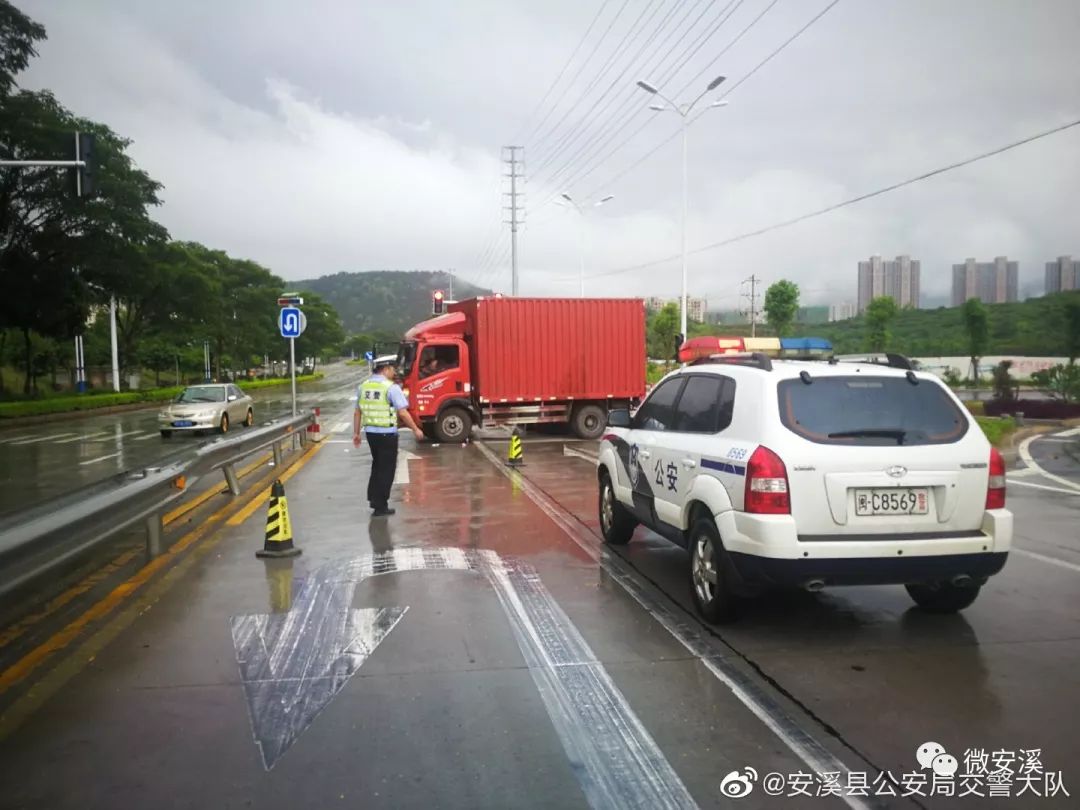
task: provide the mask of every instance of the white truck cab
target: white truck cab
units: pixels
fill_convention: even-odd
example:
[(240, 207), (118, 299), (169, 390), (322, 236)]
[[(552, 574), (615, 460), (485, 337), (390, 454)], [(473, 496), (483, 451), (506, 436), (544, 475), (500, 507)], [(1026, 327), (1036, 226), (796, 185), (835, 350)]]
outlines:
[(1005, 464), (967, 410), (934, 375), (916, 372), (907, 359), (896, 355), (862, 361), (773, 359), (762, 353), (732, 353), (706, 356), (664, 378), (632, 417), (627, 411), (612, 411), (598, 460), (600, 523), (607, 543), (627, 543), (640, 523), (690, 550), (693, 593), (700, 612), (712, 622), (733, 618), (738, 595), (770, 585), (798, 586), (815, 592), (830, 585), (903, 584), (917, 604), (932, 612), (953, 612), (972, 604), (985, 580), (1003, 568), (1012, 537), (1012, 514), (1005, 509)]

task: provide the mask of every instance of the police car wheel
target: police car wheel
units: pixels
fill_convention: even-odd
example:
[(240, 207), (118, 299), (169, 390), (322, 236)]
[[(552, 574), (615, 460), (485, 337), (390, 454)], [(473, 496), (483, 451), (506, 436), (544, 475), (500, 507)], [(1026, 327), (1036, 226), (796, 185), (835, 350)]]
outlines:
[(637, 522), (616, 498), (609, 475), (605, 472), (601, 477), (599, 491), (599, 512), (601, 529), (605, 542), (614, 545), (624, 545), (632, 538)]
[(720, 623), (732, 620), (735, 616), (736, 601), (731, 585), (730, 561), (725, 551), (719, 533), (711, 519), (701, 518), (692, 525), (690, 537), (691, 567), (691, 582), (693, 597), (699, 611), (706, 620), (712, 623)]
[(947, 582), (926, 584), (909, 584), (905, 586), (909, 594), (919, 607), (929, 613), (945, 614), (954, 613), (970, 606), (976, 599), (981, 589), (981, 585), (957, 586)]

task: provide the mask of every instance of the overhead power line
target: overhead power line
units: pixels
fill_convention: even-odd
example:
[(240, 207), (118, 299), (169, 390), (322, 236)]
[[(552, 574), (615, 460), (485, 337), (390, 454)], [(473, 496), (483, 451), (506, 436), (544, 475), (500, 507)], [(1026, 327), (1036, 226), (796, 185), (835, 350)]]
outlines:
[[(829, 11), (838, 4), (839, 0), (832, 0), (829, 4), (737, 81), (718, 96), (718, 100), (725, 98), (800, 37), (823, 17)], [(679, 135), (681, 129), (676, 129), (667, 137), (632, 163), (609, 178), (596, 189), (607, 188), (638, 166)], [(647, 120), (611, 151), (606, 154), (610, 155), (622, 149), (648, 124)], [(601, 166), (602, 162), (575, 178), (573, 182), (579, 182)], [(760, 15), (731, 43), (732, 45), (768, 11), (771, 5)], [(595, 190), (581, 196), (587, 199), (599, 192)], [(690, 119), (691, 124), (705, 112), (707, 108)]]
[[(521, 130), (515, 138), (514, 142), (521, 142), (528, 125), (543, 106), (571, 64), (611, 0), (604, 0), (579, 41), (549, 87), (528, 117)], [(551, 109), (537, 125), (537, 129), (541, 127), (569, 89), (569, 84)]]
[[(800, 223), (934, 177), (976, 163), (1080, 125), (1080, 118), (1069, 122), (962, 160), (918, 175), (873, 191), (865, 193), (805, 214), (691, 250), (688, 254), (697, 255)], [(628, 267), (591, 274), (590, 279), (621, 274), (651, 267), (679, 259), (681, 254), (674, 255)]]

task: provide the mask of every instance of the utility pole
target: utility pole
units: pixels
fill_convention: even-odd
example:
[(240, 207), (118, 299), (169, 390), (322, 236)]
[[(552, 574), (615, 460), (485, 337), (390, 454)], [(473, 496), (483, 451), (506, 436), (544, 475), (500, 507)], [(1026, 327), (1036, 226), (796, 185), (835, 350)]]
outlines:
[(510, 192), (503, 192), (509, 198), (509, 205), (503, 207), (510, 212), (510, 219), (504, 222), (510, 225), (511, 235), (512, 290), (512, 296), (517, 296), (519, 287), (517, 235), (519, 225), (523, 224), (524, 210), (518, 198), (523, 196), (523, 192), (518, 191), (518, 180), (524, 181), (524, 165), (523, 160), (524, 146), (504, 146), (502, 161), (509, 166), (509, 173), (504, 176), (510, 179)]
[(758, 298), (757, 288), (759, 280), (753, 275), (744, 281), (743, 286), (750, 284), (750, 290), (749, 294), (743, 293), (743, 297), (748, 299), (749, 303), (749, 308), (751, 331), (751, 337), (756, 337), (756, 322), (758, 310), (757, 305), (757, 296)]
[(448, 286), (449, 296), (449, 300), (452, 301), (456, 300), (454, 297), (453, 282), (454, 284), (454, 270), (452, 267), (449, 272), (449, 281)]

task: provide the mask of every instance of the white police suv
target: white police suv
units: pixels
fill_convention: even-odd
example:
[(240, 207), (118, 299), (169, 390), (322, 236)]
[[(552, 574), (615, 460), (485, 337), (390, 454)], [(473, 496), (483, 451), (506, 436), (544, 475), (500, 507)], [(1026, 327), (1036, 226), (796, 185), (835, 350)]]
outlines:
[(777, 351), (717, 354), (712, 350), (661, 380), (633, 416), (626, 410), (611, 411), (598, 458), (600, 524), (607, 543), (626, 544), (640, 523), (689, 550), (694, 601), (705, 618), (717, 622), (733, 618), (737, 597), (770, 585), (791, 585), (814, 591), (837, 584), (904, 584), (916, 603), (930, 612), (954, 612), (970, 605), (989, 576), (1002, 570), (1012, 539), (1012, 514), (1005, 509), (1005, 464), (964, 406), (934, 375), (917, 372), (905, 357), (784, 359), (806, 353), (774, 339)]

